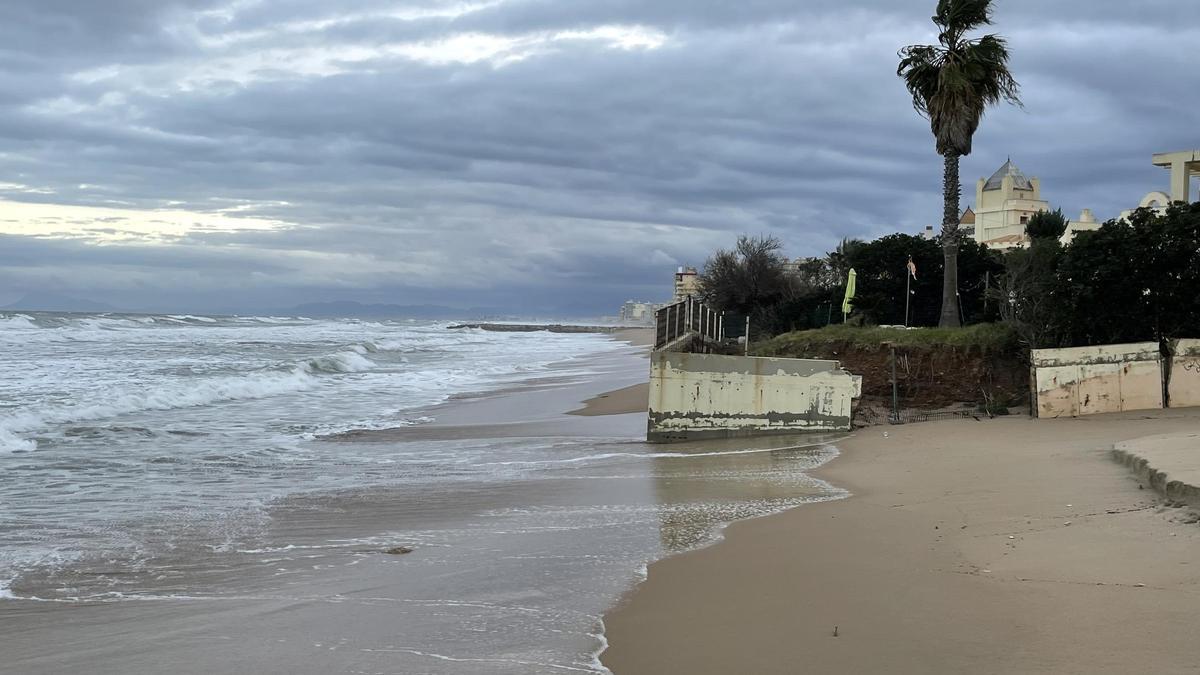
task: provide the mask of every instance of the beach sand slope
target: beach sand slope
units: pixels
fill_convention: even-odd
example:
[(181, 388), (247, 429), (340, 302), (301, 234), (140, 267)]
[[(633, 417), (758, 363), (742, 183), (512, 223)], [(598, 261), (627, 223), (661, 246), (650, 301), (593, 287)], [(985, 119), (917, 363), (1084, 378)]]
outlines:
[(869, 429), (840, 444), (844, 454), (817, 474), (855, 494), (850, 499), (801, 507), (786, 513), (732, 525), (719, 545), (652, 564), (647, 581), (605, 618), (610, 647), (602, 660), (617, 675), (689, 673), (1200, 673), (1200, 526), (1191, 523), (1186, 508), (1166, 508), (1157, 494), (1109, 456), (1114, 443), (1141, 436), (1200, 429), (1200, 409), (1057, 420), (1006, 419), (936, 423)]

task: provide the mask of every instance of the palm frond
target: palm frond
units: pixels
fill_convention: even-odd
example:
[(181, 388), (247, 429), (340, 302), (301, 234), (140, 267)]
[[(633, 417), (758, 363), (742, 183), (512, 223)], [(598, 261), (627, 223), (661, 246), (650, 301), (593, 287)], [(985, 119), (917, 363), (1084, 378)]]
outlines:
[(981, 26), (992, 24), (992, 0), (939, 0), (933, 22), (943, 30), (943, 35), (957, 36), (952, 42), (965, 33)]
[(921, 45), (913, 45), (903, 48), (899, 53), (901, 60), (896, 73), (903, 79), (912, 97), (914, 108), (923, 115), (928, 115), (928, 100), (936, 94), (939, 75), (944, 56), (943, 51), (933, 46)]
[(996, 104), (1003, 100), (1020, 107), (1019, 86), (1008, 67), (1009, 56), (1006, 41), (998, 35), (988, 34), (977, 40), (965, 43), (962, 52), (963, 67), (979, 89), (981, 95), (988, 105)]
[(900, 50), (897, 74), (904, 80), (916, 110), (929, 119), (939, 154), (969, 155), (972, 149), (972, 138), (987, 107), (1005, 101), (1020, 105), (1019, 86), (1008, 67), (1009, 54), (1003, 38), (990, 34), (977, 39), (966, 39), (966, 33), (979, 26), (991, 23), (992, 0), (939, 0), (933, 21), (942, 29), (938, 45), (911, 45)]

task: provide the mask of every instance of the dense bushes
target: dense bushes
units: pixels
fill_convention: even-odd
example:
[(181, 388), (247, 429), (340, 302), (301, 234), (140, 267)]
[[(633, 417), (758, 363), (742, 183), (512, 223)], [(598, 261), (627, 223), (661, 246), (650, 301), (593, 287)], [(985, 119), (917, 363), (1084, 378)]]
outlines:
[[(854, 304), (858, 322), (867, 325), (904, 325), (928, 327), (937, 326), (940, 318), (944, 256), (940, 244), (934, 240), (903, 234), (894, 234), (852, 248), (847, 257), (850, 266), (856, 270), (858, 291)], [(960, 306), (964, 325), (995, 320), (998, 316), (996, 305), (986, 306), (986, 284), (1003, 270), (999, 256), (985, 247), (968, 240), (959, 244), (958, 263)], [(910, 255), (916, 267), (916, 278), (909, 283), (906, 264)], [(909, 319), (905, 321), (906, 287), (910, 290)]]
[[(1064, 226), (1060, 212), (1038, 214), (1031, 244), (1001, 254), (969, 240), (960, 243), (958, 265), (964, 325), (1002, 321), (1026, 348), (1077, 346), (1140, 341), (1165, 341), (1182, 337), (1200, 337), (1200, 204), (1171, 206), (1164, 214), (1140, 209), (1127, 220), (1110, 221), (1095, 231), (1080, 232), (1066, 247), (1055, 236)], [(849, 323), (860, 326), (905, 325), (906, 283), (910, 283), (908, 326), (929, 327), (939, 324), (943, 255), (938, 241), (898, 233), (869, 242), (847, 240), (825, 257), (786, 263), (777, 240), (741, 238), (736, 251), (722, 252), (710, 260), (703, 276), (706, 298), (719, 309), (752, 315), (755, 335), (771, 335), (818, 328), (842, 322), (841, 306), (848, 269), (857, 271), (857, 294)], [(908, 279), (907, 263), (911, 256), (917, 271), (915, 279)], [(864, 339), (874, 340), (876, 336), (863, 332)]]
[(1125, 221), (1110, 221), (1096, 231), (1082, 232), (1066, 247), (1034, 244), (1032, 250), (1009, 253), (999, 299), (1028, 346), (1038, 348), (1148, 341), (1164, 342), (1174, 338), (1200, 336), (1200, 204), (1173, 206), (1163, 215), (1142, 208)]
[[(704, 299), (719, 310), (751, 315), (755, 333), (772, 335), (791, 331), (817, 328), (844, 321), (841, 310), (848, 270), (854, 268), (857, 274), (857, 292), (849, 322), (858, 325), (905, 325), (906, 290), (910, 292), (908, 326), (935, 326), (939, 323), (944, 257), (938, 241), (898, 233), (869, 242), (848, 239), (826, 257), (799, 260), (789, 265), (779, 252), (781, 247), (777, 239), (741, 237), (733, 251), (720, 251), (709, 260), (701, 276)], [(999, 256), (976, 243), (965, 240), (959, 250), (960, 304), (966, 324), (998, 320), (998, 304), (987, 299), (986, 287), (1003, 269)], [(916, 277), (910, 280), (907, 264), (911, 258), (917, 270)]]

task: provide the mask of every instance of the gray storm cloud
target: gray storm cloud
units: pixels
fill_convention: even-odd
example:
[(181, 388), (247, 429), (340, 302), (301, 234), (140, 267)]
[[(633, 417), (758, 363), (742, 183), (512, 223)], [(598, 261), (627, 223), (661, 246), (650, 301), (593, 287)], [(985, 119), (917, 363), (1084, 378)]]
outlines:
[[(606, 311), (628, 297), (663, 298), (674, 264), (697, 263), (741, 232), (776, 233), (792, 255), (821, 254), (843, 237), (916, 230), (939, 219), (940, 168), (927, 127), (914, 113), (894, 72), (898, 47), (933, 40), (929, 2), (842, 2), (676, 0), (412, 2), (77, 0), (7, 0), (0, 11), (0, 199), (56, 207), (121, 208), (118, 215), (23, 221), (0, 212), (0, 299), (36, 288), (84, 294), (127, 306), (193, 306), (232, 310), (326, 299), (497, 306), (528, 313), (578, 307), (581, 313)], [(967, 178), (988, 174), (1010, 154), (1025, 171), (1041, 176), (1045, 196), (1070, 213), (1085, 207), (1109, 218), (1166, 182), (1149, 154), (1197, 145), (1194, 113), (1200, 98), (1186, 44), (1200, 44), (1200, 4), (1000, 0), (996, 28), (1009, 38), (1027, 106), (990, 112), (963, 169)], [(149, 235), (119, 218), (155, 218), (162, 208), (196, 214), (196, 224)], [(269, 222), (271, 227), (238, 228), (238, 220)]]

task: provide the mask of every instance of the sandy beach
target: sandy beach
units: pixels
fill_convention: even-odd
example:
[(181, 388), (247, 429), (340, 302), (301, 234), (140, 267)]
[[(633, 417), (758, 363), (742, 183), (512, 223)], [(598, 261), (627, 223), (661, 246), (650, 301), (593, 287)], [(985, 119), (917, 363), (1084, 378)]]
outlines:
[[(648, 382), (641, 382), (630, 386), (600, 394), (586, 400), (583, 406), (575, 410), (571, 410), (566, 414), (590, 417), (637, 413), (646, 411), (648, 406), (649, 386)], [(648, 352), (654, 341), (654, 330), (649, 328), (630, 328), (619, 331), (613, 335), (614, 339), (625, 341), (634, 346), (646, 347)]]
[(1200, 425), (1200, 409), (1055, 420), (1008, 418), (867, 429), (838, 445), (843, 454), (815, 474), (854, 493), (849, 499), (811, 505), (730, 526), (720, 544), (652, 564), (647, 580), (605, 618), (610, 647), (601, 660), (617, 675), (684, 673), (1194, 673), (1200, 671), (1200, 614), (1200, 526), (1189, 524), (1188, 508), (1172, 508), (1108, 456), (1115, 442), (1154, 434), (1194, 430)]

